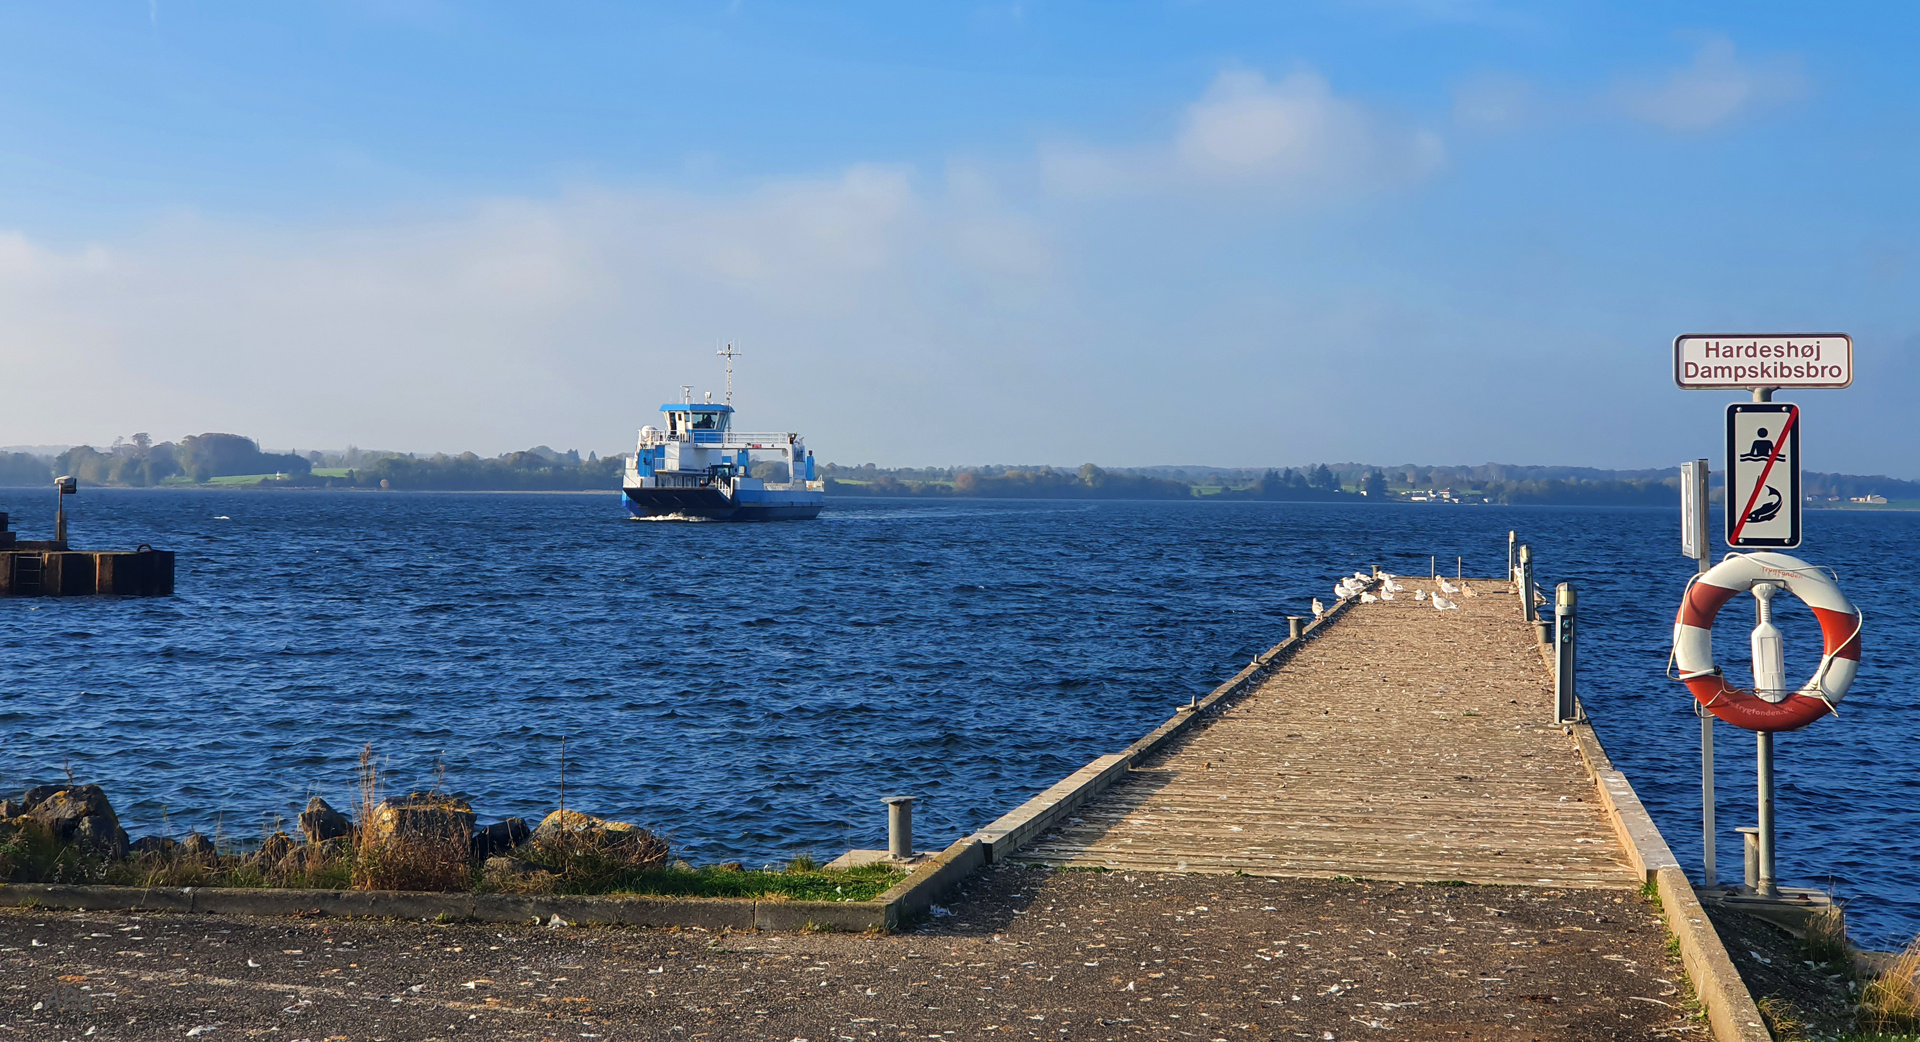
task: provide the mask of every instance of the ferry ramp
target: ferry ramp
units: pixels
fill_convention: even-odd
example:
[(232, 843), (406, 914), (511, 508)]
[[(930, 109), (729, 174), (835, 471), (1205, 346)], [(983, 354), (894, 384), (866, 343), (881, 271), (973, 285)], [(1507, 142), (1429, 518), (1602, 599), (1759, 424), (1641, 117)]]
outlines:
[(1640, 882), (1608, 821), (1572, 737), (1551, 721), (1552, 691), (1531, 624), (1521, 618), (1510, 584), (1469, 579), (1476, 596), (1455, 596), (1459, 610), (1438, 611), (1414, 590), (1434, 591), (1432, 581), (1400, 578), (1406, 590), (1391, 601), (1357, 604), (1235, 703), (1135, 767), (1014, 858), (1034, 864), (1131, 870), (1584, 888), (1633, 888)]

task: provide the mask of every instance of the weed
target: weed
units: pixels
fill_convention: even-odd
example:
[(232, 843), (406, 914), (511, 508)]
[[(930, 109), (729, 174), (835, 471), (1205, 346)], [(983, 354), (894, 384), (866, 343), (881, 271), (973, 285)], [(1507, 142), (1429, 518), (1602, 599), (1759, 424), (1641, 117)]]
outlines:
[(1802, 1042), (1806, 1039), (1804, 1019), (1797, 1008), (1790, 1002), (1775, 996), (1763, 996), (1757, 1002), (1757, 1006), (1769, 1030), (1776, 1042)]
[(1804, 946), (1807, 957), (1817, 963), (1845, 963), (1848, 951), (1844, 912), (1838, 905), (1830, 905), (1812, 917), (1807, 924)]
[(1916, 937), (1906, 950), (1889, 962), (1862, 990), (1859, 1009), (1859, 1018), (1864, 1028), (1884, 1033), (1920, 1033), (1920, 937)]
[(816, 861), (810, 854), (800, 854), (791, 859), (787, 866), (787, 871), (794, 873), (803, 873), (816, 871), (819, 867)]

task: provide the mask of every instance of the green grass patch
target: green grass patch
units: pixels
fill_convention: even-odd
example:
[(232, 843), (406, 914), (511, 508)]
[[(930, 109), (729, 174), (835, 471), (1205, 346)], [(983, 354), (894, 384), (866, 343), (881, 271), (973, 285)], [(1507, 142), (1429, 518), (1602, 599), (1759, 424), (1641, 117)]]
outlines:
[(312, 476), (328, 478), (346, 478), (351, 472), (352, 468), (341, 467), (337, 468), (315, 468), (311, 470)]
[(875, 899), (907, 876), (905, 872), (888, 865), (873, 865), (844, 870), (811, 869), (786, 871), (702, 869), (661, 869), (632, 872), (600, 886), (575, 888), (562, 885), (555, 890), (562, 893), (626, 894), (707, 898), (766, 898), (819, 901), (867, 901)]

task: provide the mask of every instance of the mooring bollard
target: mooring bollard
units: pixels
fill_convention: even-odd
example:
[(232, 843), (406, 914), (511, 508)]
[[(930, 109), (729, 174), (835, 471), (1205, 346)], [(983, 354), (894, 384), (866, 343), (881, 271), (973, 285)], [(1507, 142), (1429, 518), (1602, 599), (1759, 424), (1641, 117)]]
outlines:
[(1555, 678), (1555, 723), (1564, 723), (1576, 719), (1575, 679), (1576, 665), (1576, 613), (1577, 595), (1571, 583), (1563, 582), (1557, 585), (1554, 615)]
[(1746, 888), (1750, 891), (1758, 892), (1760, 880), (1760, 829), (1756, 826), (1747, 826), (1735, 829), (1743, 836), (1744, 858), (1744, 879)]
[(913, 856), (912, 804), (915, 798), (910, 796), (890, 796), (882, 799), (888, 806), (888, 839), (889, 857), (898, 860), (910, 860)]
[(1533, 590), (1534, 586), (1533, 574), (1534, 568), (1530, 545), (1521, 543), (1518, 552), (1518, 561), (1516, 585), (1524, 620), (1534, 620)]
[(1552, 644), (1552, 623), (1544, 618), (1533, 619), (1533, 625), (1536, 631), (1536, 639), (1538, 644), (1547, 645)]
[(1296, 640), (1300, 638), (1303, 634), (1303, 629), (1304, 617), (1294, 616), (1288, 616), (1289, 628), (1289, 639)]

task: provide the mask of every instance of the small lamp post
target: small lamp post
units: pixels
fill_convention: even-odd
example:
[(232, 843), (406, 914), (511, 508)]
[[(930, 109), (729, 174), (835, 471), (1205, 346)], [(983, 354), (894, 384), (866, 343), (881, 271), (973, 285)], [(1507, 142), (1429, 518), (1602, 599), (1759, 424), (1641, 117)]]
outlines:
[(77, 494), (77, 482), (72, 476), (60, 476), (55, 481), (57, 492), (57, 503), (55, 539), (59, 549), (63, 550), (67, 549), (67, 533), (64, 500), (67, 495)]

